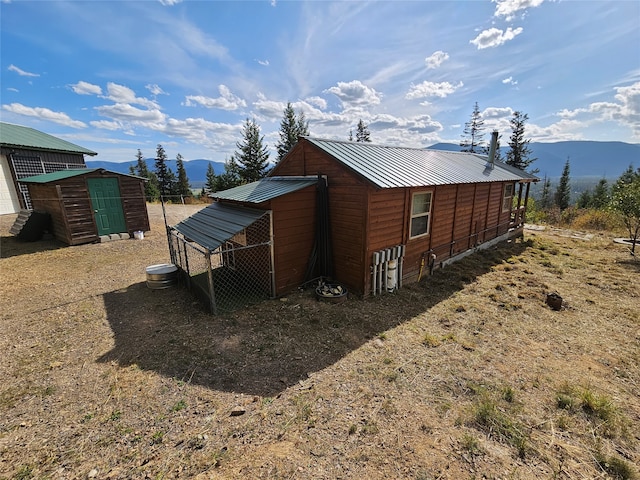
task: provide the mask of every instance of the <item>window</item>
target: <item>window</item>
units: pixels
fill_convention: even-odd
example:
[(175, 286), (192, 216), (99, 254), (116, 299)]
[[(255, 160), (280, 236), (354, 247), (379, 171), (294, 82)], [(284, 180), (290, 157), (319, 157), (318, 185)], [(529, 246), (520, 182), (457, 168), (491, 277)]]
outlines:
[(414, 193), (412, 199), (411, 221), (410, 230), (410, 238), (418, 237), (419, 236), (429, 234), (429, 225), (432, 194), (431, 192), (425, 192), (423, 193)]
[(503, 197), (502, 206), (502, 210), (503, 212), (512, 210), (513, 199), (514, 185), (511, 183), (504, 185)]

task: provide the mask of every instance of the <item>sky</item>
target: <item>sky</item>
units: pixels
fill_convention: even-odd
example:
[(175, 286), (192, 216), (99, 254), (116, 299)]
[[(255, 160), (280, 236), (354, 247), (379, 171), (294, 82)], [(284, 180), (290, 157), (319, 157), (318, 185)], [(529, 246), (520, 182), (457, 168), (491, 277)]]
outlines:
[(582, 140), (640, 143), (640, 1), (494, 0), (442, 1), (196, 1), (182, 0), (36, 1), (0, 0), (0, 121), (29, 126), (98, 152), (92, 159), (117, 162), (134, 161), (139, 148), (146, 158), (153, 158), (160, 143), (170, 158), (225, 160), (236, 151), (246, 119), (256, 120), (274, 162), (281, 121), (288, 101), (308, 119), (311, 136), (347, 140), (360, 119), (368, 126), (374, 143), (423, 148), (440, 142), (459, 143), (477, 101), (488, 141), (493, 129), (499, 130), (503, 147), (512, 133), (509, 121), (516, 110), (528, 115), (524, 136), (534, 142)]

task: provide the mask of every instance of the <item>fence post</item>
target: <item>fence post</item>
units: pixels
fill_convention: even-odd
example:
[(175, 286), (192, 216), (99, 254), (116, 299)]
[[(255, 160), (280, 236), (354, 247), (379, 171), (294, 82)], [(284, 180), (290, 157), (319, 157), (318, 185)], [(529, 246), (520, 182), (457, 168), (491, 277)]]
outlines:
[(206, 255), (207, 264), (208, 282), (209, 289), (210, 309), (212, 314), (216, 315), (217, 311), (214, 291), (213, 278), (211, 262), (211, 253), (208, 249)]

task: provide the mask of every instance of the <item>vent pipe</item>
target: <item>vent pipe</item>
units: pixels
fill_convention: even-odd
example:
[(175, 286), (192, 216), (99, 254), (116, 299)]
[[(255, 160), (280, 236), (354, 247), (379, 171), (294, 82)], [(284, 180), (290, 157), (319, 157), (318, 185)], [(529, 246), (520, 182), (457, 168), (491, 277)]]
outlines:
[(493, 168), (495, 160), (495, 156), (497, 147), (498, 139), (498, 131), (494, 130), (492, 133), (491, 141), (490, 146), (488, 157), (488, 161), (490, 165), (491, 168)]

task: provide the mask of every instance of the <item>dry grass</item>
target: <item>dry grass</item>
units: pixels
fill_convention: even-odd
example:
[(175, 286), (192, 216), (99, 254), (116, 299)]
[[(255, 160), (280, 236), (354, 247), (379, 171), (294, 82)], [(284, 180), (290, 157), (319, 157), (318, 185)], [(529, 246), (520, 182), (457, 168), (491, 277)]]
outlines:
[[(319, 478), (419, 478), (634, 478), (640, 459), (640, 265), (603, 233), (588, 241), (541, 232), (527, 232), (524, 239), (477, 254), (393, 294), (335, 305), (316, 301), (309, 290), (222, 317), (211, 317), (181, 288), (153, 292), (145, 287), (144, 267), (169, 260), (157, 206), (150, 206), (153, 230), (143, 239), (65, 248), (52, 240), (22, 245), (7, 234), (12, 217), (0, 217), (2, 286), (0, 389), (0, 478), (76, 479), (83, 478)], [(566, 300), (562, 311), (554, 311), (545, 305), (546, 294), (556, 291)], [(175, 206), (168, 211), (171, 224), (196, 208)]]

